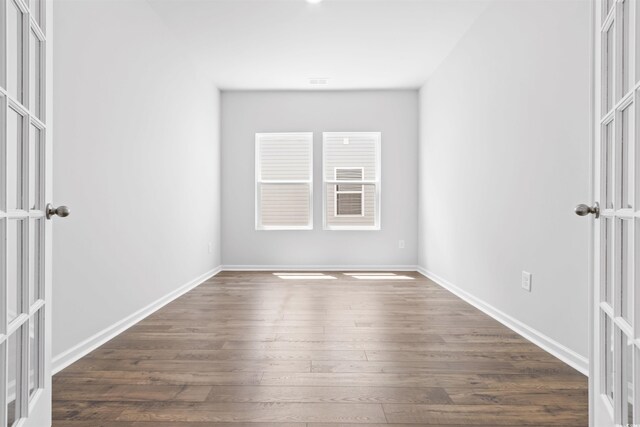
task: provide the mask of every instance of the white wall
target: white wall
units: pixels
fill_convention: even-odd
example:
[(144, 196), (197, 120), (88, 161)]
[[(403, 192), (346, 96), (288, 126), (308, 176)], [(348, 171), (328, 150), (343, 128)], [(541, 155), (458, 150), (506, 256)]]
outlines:
[[(576, 217), (573, 211), (575, 204), (588, 201), (589, 127), (589, 2), (585, 1), (498, 2), (484, 13), (421, 91), (421, 109), (419, 243), (419, 265), (423, 268), (520, 321), (583, 356), (587, 356), (588, 299), (587, 267), (588, 220)], [(520, 286), (522, 269), (533, 273), (533, 291), (527, 294)]]
[(219, 224), (219, 92), (190, 65), (158, 17), (146, 2), (94, 1), (56, 1), (54, 20), (54, 138), (55, 142), (54, 181), (55, 203), (69, 205), (73, 214), (67, 219), (55, 219), (54, 232), (53, 305), (53, 360), (83, 341), (220, 265)]
[[(337, 266), (372, 265), (415, 266), (417, 253), (417, 154), (418, 132), (418, 92), (414, 91), (344, 92), (222, 92), (222, 248), (224, 265), (241, 266)], [(322, 132), (329, 131), (382, 131), (382, 207), (380, 231), (326, 231), (322, 229)], [(314, 231), (255, 231), (254, 141), (256, 132), (314, 132)], [(406, 249), (399, 249), (399, 239), (406, 240)]]

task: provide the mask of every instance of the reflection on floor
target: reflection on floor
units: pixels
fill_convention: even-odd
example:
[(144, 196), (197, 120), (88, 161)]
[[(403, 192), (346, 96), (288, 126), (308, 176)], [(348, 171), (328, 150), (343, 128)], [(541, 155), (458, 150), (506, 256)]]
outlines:
[(123, 333), (54, 377), (54, 427), (186, 427), (190, 426), (315, 427), (370, 425), (388, 425), (581, 426), (587, 426), (587, 378), (417, 273), (244, 273), (224, 272), (210, 280)]

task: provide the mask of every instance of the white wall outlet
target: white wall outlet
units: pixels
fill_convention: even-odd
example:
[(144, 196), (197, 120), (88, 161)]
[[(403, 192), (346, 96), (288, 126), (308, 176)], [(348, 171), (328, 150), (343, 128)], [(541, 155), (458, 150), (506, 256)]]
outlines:
[(209, 242), (208, 245), (208, 253), (212, 253), (213, 251), (213, 246), (212, 242)]
[(521, 287), (525, 290), (531, 293), (532, 275), (530, 272), (522, 271), (522, 278)]
[(405, 247), (405, 240), (399, 240), (399, 241), (398, 245), (399, 249), (404, 249)]

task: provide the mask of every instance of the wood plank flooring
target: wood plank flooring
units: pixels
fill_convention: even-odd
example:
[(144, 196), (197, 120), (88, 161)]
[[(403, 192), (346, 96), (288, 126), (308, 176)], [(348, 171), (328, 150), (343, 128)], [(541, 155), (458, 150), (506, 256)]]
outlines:
[(587, 378), (417, 273), (398, 273), (383, 280), (359, 279), (340, 273), (325, 273), (336, 280), (284, 279), (271, 273), (224, 272), (199, 286), (56, 375), (53, 380), (53, 414), (55, 427), (344, 427), (360, 425), (379, 426), (588, 426)]

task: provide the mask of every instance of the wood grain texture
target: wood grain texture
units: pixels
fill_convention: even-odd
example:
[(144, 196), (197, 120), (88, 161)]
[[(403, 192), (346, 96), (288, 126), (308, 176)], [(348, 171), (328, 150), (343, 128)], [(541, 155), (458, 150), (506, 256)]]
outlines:
[(173, 302), (53, 377), (53, 414), (55, 427), (268, 427), (435, 426), (587, 426), (588, 409), (587, 378), (422, 276), (414, 273), (398, 273), (414, 280), (360, 280), (341, 273), (327, 273), (338, 280), (283, 280), (270, 272), (223, 272)]

